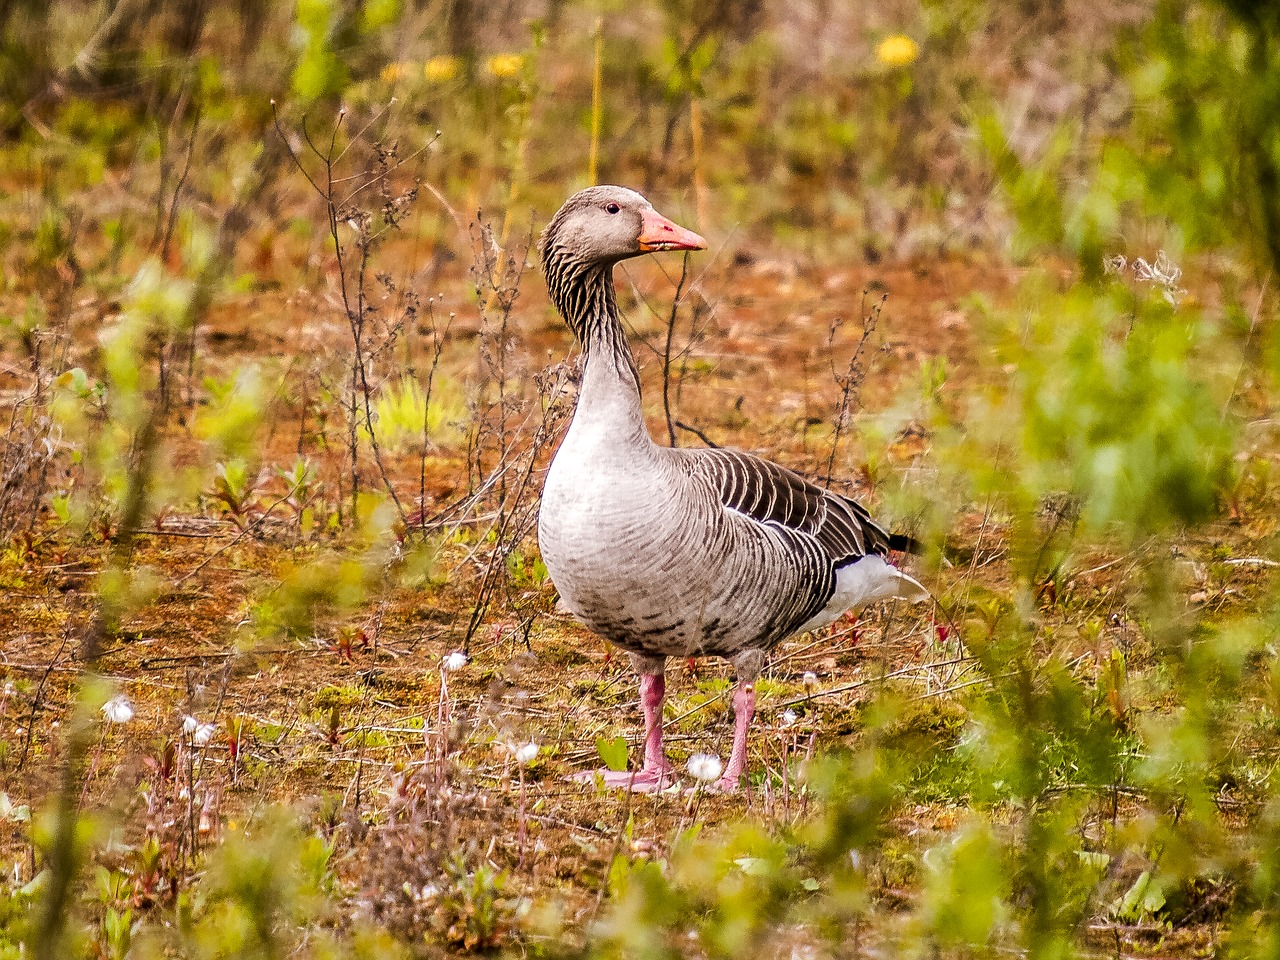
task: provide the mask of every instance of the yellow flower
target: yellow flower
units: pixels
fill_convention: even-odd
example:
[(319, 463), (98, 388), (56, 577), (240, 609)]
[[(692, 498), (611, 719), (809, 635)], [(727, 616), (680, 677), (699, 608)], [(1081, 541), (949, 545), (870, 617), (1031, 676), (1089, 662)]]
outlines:
[(508, 53), (491, 56), (486, 63), (486, 68), (491, 75), (501, 80), (510, 80), (519, 75), (524, 66), (525, 58), (522, 54)]
[(401, 62), (395, 62), (385, 66), (381, 72), (380, 76), (382, 81), (389, 84), (395, 84), (407, 77), (412, 65)]
[(425, 79), (431, 83), (442, 83), (450, 81), (456, 77), (460, 68), (460, 61), (458, 57), (447, 55), (441, 55), (430, 58), (424, 65), (423, 70)]
[(876, 47), (875, 56), (883, 64), (891, 68), (904, 67), (914, 62), (919, 55), (919, 48), (916, 42), (909, 37), (901, 34), (894, 34), (883, 39)]

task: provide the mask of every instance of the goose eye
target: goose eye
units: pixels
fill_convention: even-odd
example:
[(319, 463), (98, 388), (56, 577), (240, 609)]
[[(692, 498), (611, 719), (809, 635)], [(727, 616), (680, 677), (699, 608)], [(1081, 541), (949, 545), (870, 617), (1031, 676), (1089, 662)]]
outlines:
[(615, 214), (619, 213), (621, 208), (617, 202), (611, 202), (606, 204), (604, 209), (610, 214)]

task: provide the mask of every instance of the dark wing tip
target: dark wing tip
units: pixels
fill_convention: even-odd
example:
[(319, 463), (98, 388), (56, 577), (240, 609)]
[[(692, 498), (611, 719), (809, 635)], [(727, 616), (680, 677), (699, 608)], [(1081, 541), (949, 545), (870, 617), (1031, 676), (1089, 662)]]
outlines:
[(889, 550), (917, 555), (925, 553), (925, 545), (920, 541), (906, 534), (898, 533), (890, 533), (888, 539)]

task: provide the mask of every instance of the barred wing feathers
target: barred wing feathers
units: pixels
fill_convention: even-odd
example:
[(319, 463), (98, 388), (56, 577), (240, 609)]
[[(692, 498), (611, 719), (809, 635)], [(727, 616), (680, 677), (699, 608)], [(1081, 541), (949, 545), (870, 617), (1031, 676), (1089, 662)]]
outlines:
[(855, 501), (824, 489), (788, 469), (741, 451), (717, 448), (697, 450), (691, 461), (694, 473), (706, 481), (718, 494), (724, 506), (764, 524), (773, 524), (813, 539), (830, 559), (832, 568), (838, 569), (870, 554), (885, 555), (892, 549), (910, 549), (913, 543), (909, 538), (892, 536), (872, 520), (867, 511)]

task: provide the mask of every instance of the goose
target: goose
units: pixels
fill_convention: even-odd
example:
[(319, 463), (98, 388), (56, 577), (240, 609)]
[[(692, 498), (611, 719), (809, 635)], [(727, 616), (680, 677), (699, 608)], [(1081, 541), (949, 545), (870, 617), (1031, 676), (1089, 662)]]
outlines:
[(619, 186), (594, 186), (572, 195), (552, 218), (541, 237), (540, 249), (549, 297), (581, 345), (585, 361), (573, 418), (546, 473), (538, 517), (538, 547), (563, 606), (588, 628), (628, 653), (639, 682), (644, 729), (643, 765), (637, 770), (578, 773), (573, 779), (603, 778), (605, 785), (652, 793), (676, 786), (676, 773), (662, 746), (665, 659), (716, 656), (729, 660), (735, 673), (733, 742), (722, 776), (710, 786), (728, 793), (737, 789), (746, 765), (748, 730), (755, 711), (755, 684), (770, 650), (790, 636), (827, 625), (847, 611), (894, 596), (918, 603), (930, 597), (923, 585), (885, 560), (891, 551), (916, 547), (911, 537), (885, 532), (856, 501), (829, 491), (770, 461), (732, 448), (669, 448), (653, 442), (642, 415), (640, 378), (619, 316), (612, 273), (617, 262), (650, 252), (705, 250), (705, 239), (665, 218), (638, 192)]

